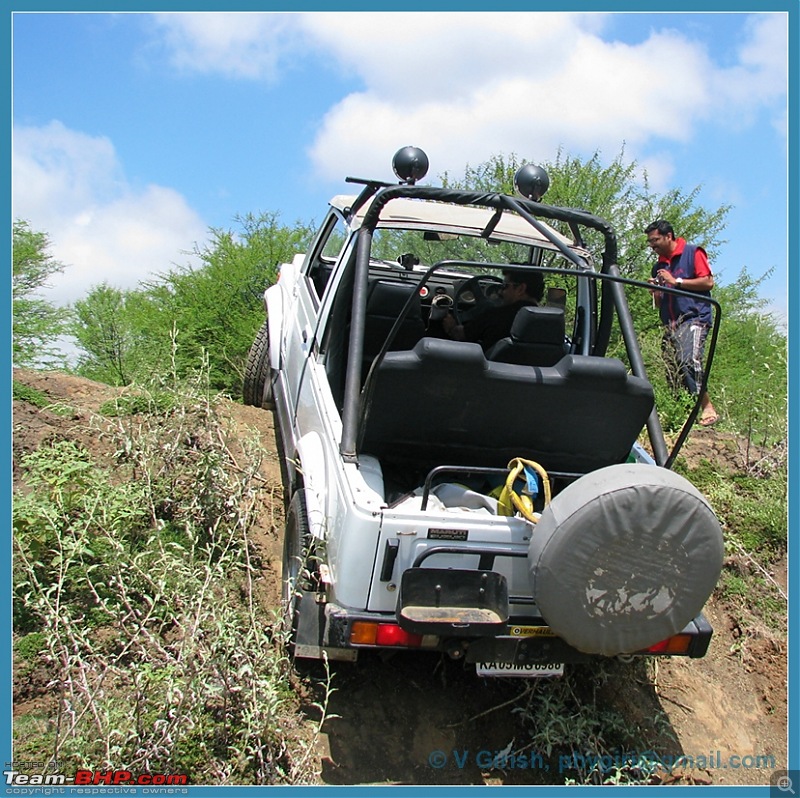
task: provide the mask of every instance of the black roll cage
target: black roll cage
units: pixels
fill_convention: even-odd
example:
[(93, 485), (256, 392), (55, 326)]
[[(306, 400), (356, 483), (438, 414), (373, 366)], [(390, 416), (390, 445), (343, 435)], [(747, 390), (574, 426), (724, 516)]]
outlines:
[[(340, 453), (346, 461), (357, 462), (360, 443), (370, 409), (374, 375), (412, 306), (413, 296), (409, 297), (372, 364), (363, 386), (361, 382), (361, 366), (364, 344), (366, 301), (373, 233), (379, 223), (381, 210), (394, 198), (412, 198), (497, 209), (482, 235), (489, 238), (504, 211), (515, 212), (552, 244), (575, 268), (549, 267), (515, 264), (514, 269), (574, 276), (577, 268), (583, 277), (602, 282), (608, 289), (612, 302), (602, 301), (595, 339), (590, 347), (592, 355), (604, 357), (610, 340), (613, 318), (616, 313), (632, 374), (647, 380), (647, 374), (623, 286), (627, 285), (652, 289), (649, 283), (621, 276), (617, 262), (618, 249), (616, 233), (607, 222), (583, 210), (558, 207), (493, 192), (471, 192), (437, 187), (410, 185), (388, 185), (371, 181), (347, 213), (350, 217), (374, 195), (358, 230), (348, 358), (342, 419), (343, 424)], [(697, 398), (672, 448), (669, 452), (655, 405), (647, 421), (648, 435), (656, 464), (671, 469), (699, 413), (714, 356), (721, 319), (719, 303), (712, 298), (703, 297), (714, 309), (703, 379)], [(581, 242), (580, 227), (594, 229), (602, 234), (604, 242), (600, 272), (588, 267), (584, 260), (561, 241), (537, 217), (565, 222), (569, 227), (577, 244)], [(417, 285), (417, 290), (423, 288), (435, 271), (463, 263), (487, 269), (507, 268), (508, 264), (475, 263), (464, 261), (445, 260), (434, 264), (423, 273)], [(691, 292), (660, 285), (658, 291), (685, 296)], [(348, 178), (352, 182), (367, 182)]]

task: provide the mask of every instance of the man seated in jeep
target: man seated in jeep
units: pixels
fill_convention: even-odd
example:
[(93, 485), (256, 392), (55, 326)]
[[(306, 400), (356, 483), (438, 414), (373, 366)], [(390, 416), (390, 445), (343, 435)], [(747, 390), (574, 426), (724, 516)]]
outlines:
[(503, 270), (504, 281), (500, 291), (500, 304), (490, 308), (476, 317), (459, 325), (451, 313), (442, 320), (443, 329), (448, 336), (455, 340), (480, 343), (485, 352), (498, 341), (508, 336), (516, 314), (522, 307), (539, 304), (544, 294), (544, 280), (541, 273), (509, 270)]

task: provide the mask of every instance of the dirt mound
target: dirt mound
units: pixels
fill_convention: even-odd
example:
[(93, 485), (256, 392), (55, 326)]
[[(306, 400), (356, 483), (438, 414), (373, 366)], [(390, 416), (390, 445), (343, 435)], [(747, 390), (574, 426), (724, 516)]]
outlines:
[[(468, 667), (436, 655), (397, 655), (390, 657), (363, 657), (355, 664), (335, 668), (327, 718), (319, 744), (320, 780), (328, 784), (564, 784), (564, 775), (553, 771), (553, 761), (525, 744), (531, 729), (523, 725), (520, 706), (533, 699), (547, 701), (547, 692), (538, 685), (516, 680), (479, 680)], [(687, 756), (684, 765), (663, 781), (735, 785), (768, 785), (773, 770), (787, 767), (786, 644), (781, 637), (767, 629), (742, 629), (739, 613), (716, 594), (705, 609), (715, 631), (710, 652), (703, 660), (659, 660), (651, 678), (638, 682), (621, 665), (618, 674), (592, 686), (591, 697), (600, 708), (613, 708), (637, 734), (641, 729), (642, 745), (632, 754), (653, 751), (663, 757)], [(119, 395), (120, 390), (63, 374), (15, 371), (14, 380), (45, 395), (47, 402), (14, 400), (13, 451), (16, 478), (20, 458), (48, 440), (75, 440), (100, 459), (110, 456), (101, 426), (115, 421), (97, 416), (103, 403)], [(264, 595), (278, 603), (280, 578), (282, 498), (271, 416), (262, 410), (222, 401), (222, 412), (229, 417), (231, 441), (257, 436), (266, 455), (262, 467), (265, 478), (277, 485), (255, 537), (262, 554)], [(688, 442), (685, 456), (691, 464), (704, 458), (723, 463), (731, 470), (741, 467), (741, 450), (736, 440), (712, 430), (702, 430)], [(17, 672), (15, 717), (34, 704), (45, 688)], [(309, 677), (298, 684), (310, 718), (319, 717), (317, 704), (325, 698), (321, 682)], [(785, 563), (768, 576), (786, 591)], [(247, 457), (247, 448), (241, 446), (237, 456)]]

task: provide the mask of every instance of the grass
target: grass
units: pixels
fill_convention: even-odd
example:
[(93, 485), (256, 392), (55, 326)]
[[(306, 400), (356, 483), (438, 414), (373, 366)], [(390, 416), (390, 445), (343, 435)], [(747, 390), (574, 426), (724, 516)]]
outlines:
[(738, 544), (750, 552), (770, 559), (786, 552), (788, 528), (786, 512), (788, 497), (788, 476), (785, 462), (777, 462), (765, 472), (755, 474), (742, 471), (733, 473), (704, 459), (697, 467), (690, 468), (679, 460), (676, 469), (690, 480), (708, 499), (721, 521), (728, 541), (732, 545)]
[(74, 412), (74, 408), (68, 406), (61, 402), (55, 402), (43, 392), (17, 380), (12, 380), (12, 396), (13, 400), (26, 402), (40, 409), (47, 409), (59, 415), (66, 416), (70, 415)]
[(523, 699), (515, 709), (529, 735), (521, 751), (531, 751), (547, 772), (559, 775), (551, 782), (572, 785), (630, 785), (659, 783), (667, 770), (662, 760), (669, 761), (668, 751), (676, 750), (676, 742), (667, 718), (662, 709), (653, 702), (637, 713), (629, 704), (629, 695), (621, 686), (634, 682), (653, 687), (653, 664), (641, 659), (630, 662), (598, 659), (590, 663), (570, 666), (559, 680), (536, 680), (524, 690)]
[(149, 391), (141, 390), (119, 396), (102, 404), (99, 410), (102, 415), (109, 417), (116, 417), (143, 414), (165, 415), (177, 409), (177, 396), (171, 391), (159, 387), (156, 391)]
[(247, 457), (236, 458), (227, 447), (224, 426), (201, 381), (171, 393), (169, 407), (158, 401), (131, 402), (99, 431), (113, 441), (114, 460), (102, 463), (74, 441), (52, 440), (22, 460), (27, 490), (14, 497), (14, 651), (26, 673), (38, 668), (52, 684), (56, 698), (47, 714), (23, 716), (14, 725), (14, 759), (58, 762), (62, 772), (81, 767), (188, 774), (191, 784), (294, 784), (312, 781), (310, 730), (299, 718), (279, 622), (256, 587), (258, 552), (249, 536), (266, 492), (272, 491), (258, 473), (260, 451), (254, 442), (247, 443)]
[(679, 458), (676, 470), (680, 471), (706, 496), (722, 523), (725, 547), (725, 560), (715, 595), (720, 600), (731, 620), (737, 636), (731, 651), (743, 659), (749, 658), (748, 647), (752, 639), (769, 638), (779, 648), (785, 645), (788, 619), (788, 596), (775, 575), (776, 568), (784, 568), (788, 544), (788, 470), (785, 446), (761, 447), (757, 459), (751, 456), (756, 449), (746, 439), (738, 458), (741, 467), (735, 469), (725, 468), (704, 458), (691, 469)]
[(16, 380), (12, 380), (12, 396), (14, 400), (25, 401), (39, 408), (47, 407), (51, 402), (44, 393), (25, 384)]

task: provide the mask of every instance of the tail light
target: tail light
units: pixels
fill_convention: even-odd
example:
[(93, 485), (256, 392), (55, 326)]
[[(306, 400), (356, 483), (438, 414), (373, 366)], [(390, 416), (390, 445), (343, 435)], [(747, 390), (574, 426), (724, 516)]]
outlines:
[(420, 647), (423, 639), (422, 635), (409, 633), (396, 624), (358, 621), (352, 624), (350, 635), (350, 643), (354, 645), (367, 645), (401, 647)]
[(659, 654), (684, 654), (688, 653), (692, 640), (692, 635), (680, 633), (653, 645), (644, 650), (642, 653)]

